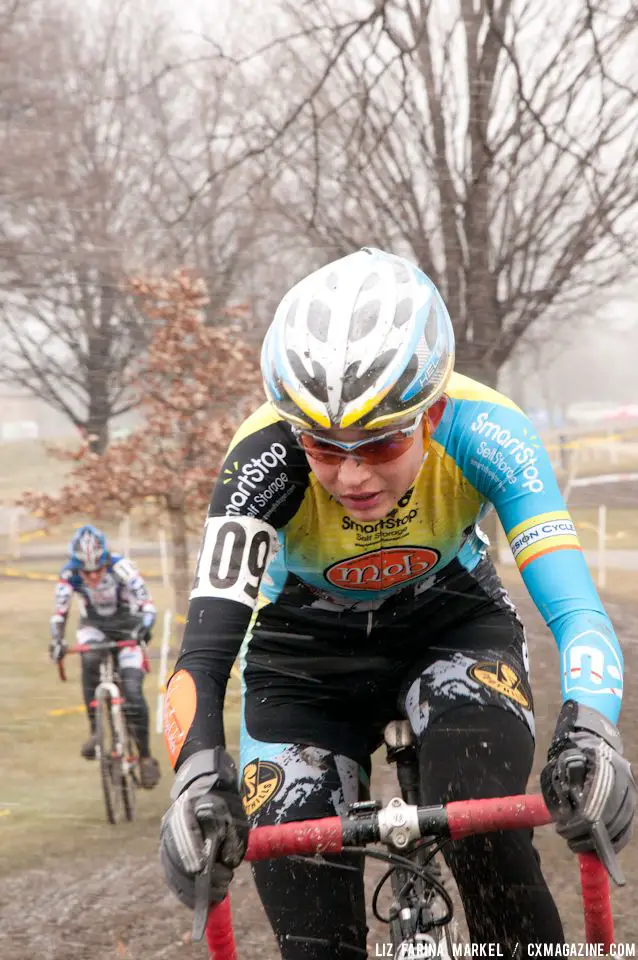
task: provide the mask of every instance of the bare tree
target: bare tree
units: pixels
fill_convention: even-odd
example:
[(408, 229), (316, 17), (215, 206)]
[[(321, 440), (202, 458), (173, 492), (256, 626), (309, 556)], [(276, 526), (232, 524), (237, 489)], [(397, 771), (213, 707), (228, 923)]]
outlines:
[[(592, 0), (562, 4), (541, 0), (381, 0), (361, 7), (362, 15), (342, 14), (331, 0), (310, 0), (305, 5), (290, 5), (288, 35), (255, 55), (272, 68), (271, 96), (264, 95), (260, 139), (255, 134), (245, 156), (266, 152), (280, 175), (275, 202), (308, 244), (322, 250), (324, 260), (371, 243), (415, 258), (442, 290), (453, 318), (458, 342), (458, 368), (491, 384), (523, 334), (550, 310), (559, 324), (562, 312), (607, 289), (636, 264), (638, 187), (635, 173), (638, 150), (637, 46), (638, 20), (632, 0)], [(289, 96), (282, 104), (282, 84)]]
[(94, 448), (101, 452), (107, 443), (109, 421), (138, 401), (129, 389), (130, 373), (147, 339), (147, 325), (124, 288), (125, 275), (161, 261), (165, 234), (148, 214), (156, 185), (149, 173), (155, 157), (140, 93), (155, 77), (162, 46), (161, 24), (147, 24), (144, 36), (136, 36), (131, 24), (132, 7), (126, 1), (100, 18), (82, 21), (61, 3), (43, 1), (32, 5), (41, 28), (37, 56), (20, 75), (20, 53), (16, 64), (17, 80), (10, 91), (13, 103), (26, 104), (19, 116), (14, 108), (5, 127), (6, 214), (0, 227), (3, 284), (0, 308), (6, 346), (0, 365), (2, 379), (19, 385), (63, 412), (82, 431), (95, 438)]
[[(205, 36), (191, 39), (182, 51), (181, 61), (172, 65), (144, 97), (149, 113), (153, 118), (153, 135), (161, 160), (153, 174), (162, 187), (154, 214), (169, 230), (175, 262), (185, 263), (205, 279), (208, 289), (214, 292), (206, 309), (207, 323), (215, 323), (226, 308), (238, 300), (251, 303), (250, 322), (243, 331), (246, 337), (258, 339), (277, 299), (286, 287), (288, 257), (299, 261), (299, 244), (287, 219), (283, 218), (270, 201), (279, 171), (260, 150), (250, 157), (254, 133), (260, 129), (261, 74), (252, 72), (249, 65), (224, 54), (214, 39)], [(232, 17), (227, 30), (237, 25)]]

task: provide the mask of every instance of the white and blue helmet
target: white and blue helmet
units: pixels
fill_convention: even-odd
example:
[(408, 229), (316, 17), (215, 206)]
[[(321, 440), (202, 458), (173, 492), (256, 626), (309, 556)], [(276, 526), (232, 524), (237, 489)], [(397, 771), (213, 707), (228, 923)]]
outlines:
[(449, 314), (435, 285), (417, 266), (405, 259), (374, 248), (365, 248), (316, 270), (291, 288), (281, 301), (262, 345), (261, 366), (267, 397), (284, 419), (301, 428), (342, 428), (354, 426), (375, 430), (419, 413), (442, 396), (454, 363), (454, 334)]
[(109, 563), (110, 553), (107, 547), (105, 535), (93, 525), (84, 525), (77, 530), (71, 541), (69, 549), (70, 557), (73, 567), (90, 572), (95, 571)]

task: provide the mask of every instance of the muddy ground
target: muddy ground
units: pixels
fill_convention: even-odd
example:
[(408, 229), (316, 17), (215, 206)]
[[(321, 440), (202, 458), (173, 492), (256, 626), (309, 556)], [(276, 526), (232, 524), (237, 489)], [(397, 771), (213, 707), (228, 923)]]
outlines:
[[(97, 857), (84, 844), (70, 855), (47, 851), (38, 867), (0, 876), (0, 959), (7, 960), (159, 960), (163, 958), (203, 959), (207, 954), (203, 946), (190, 943), (190, 913), (174, 901), (164, 887), (157, 861), (157, 824), (142, 823), (136, 834), (128, 831), (125, 845), (115, 827), (112, 847), (107, 857), (101, 847)], [(512, 579), (512, 588), (528, 626), (539, 734), (536, 767), (529, 789), (537, 789), (537, 777), (559, 704), (557, 657), (554, 644), (527, 598), (521, 596), (521, 581)], [(546, 877), (557, 900), (569, 939), (577, 942), (583, 938), (576, 862), (550, 827), (537, 832), (537, 844), (541, 852)], [(272, 937), (256, 895), (249, 871), (244, 865), (236, 875), (232, 892), (239, 957), (260, 960), (278, 957)], [(638, 667), (638, 591), (635, 603), (609, 601), (608, 605), (624, 642), (627, 680), (621, 724), (629, 757), (638, 760), (638, 701), (635, 690)], [(638, 919), (634, 908), (638, 897), (638, 840), (623, 853), (621, 859), (627, 878), (627, 888), (613, 891), (617, 940), (634, 944), (638, 939)], [(395, 792), (391, 772), (379, 765), (375, 773), (377, 794), (386, 800)], [(376, 945), (388, 941), (384, 930), (373, 921), (369, 939), (370, 957), (378, 954)]]

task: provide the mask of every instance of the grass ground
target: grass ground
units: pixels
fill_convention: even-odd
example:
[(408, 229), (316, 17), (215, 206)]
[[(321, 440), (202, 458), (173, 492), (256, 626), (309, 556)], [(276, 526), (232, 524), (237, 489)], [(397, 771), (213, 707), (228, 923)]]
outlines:
[[(2, 758), (2, 777), (0, 781), (0, 873), (32, 865), (51, 852), (61, 857), (78, 849), (78, 845), (106, 853), (113, 841), (113, 829), (105, 823), (97, 766), (81, 759), (78, 748), (87, 735), (86, 715), (75, 712), (54, 716), (51, 711), (73, 708), (82, 703), (79, 658), (67, 658), (68, 683), (62, 683), (48, 657), (48, 622), (53, 600), (52, 583), (1, 580), (2, 614), (0, 621), (0, 699), (3, 709), (3, 722), (0, 726), (0, 754)], [(137, 824), (117, 826), (118, 836), (156, 831), (157, 823), (167, 804), (171, 777), (160, 736), (152, 733), (152, 749), (161, 762), (163, 778), (157, 790), (139, 795)], [(233, 684), (228, 701), (227, 730), (231, 746), (237, 742), (237, 692)], [(158, 675), (156, 660), (144, 685), (154, 727)], [(159, 586), (154, 591), (161, 617), (169, 596)], [(76, 618), (71, 619), (67, 636), (72, 640)]]

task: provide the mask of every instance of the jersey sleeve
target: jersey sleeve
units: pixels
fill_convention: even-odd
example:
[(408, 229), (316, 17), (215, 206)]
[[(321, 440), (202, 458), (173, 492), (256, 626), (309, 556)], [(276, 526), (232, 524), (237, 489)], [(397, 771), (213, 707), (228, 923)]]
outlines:
[(55, 589), (55, 609), (53, 614), (50, 619), (52, 629), (56, 626), (60, 626), (61, 636), (63, 636), (66, 623), (70, 609), (74, 590), (72, 582), (73, 573), (66, 565), (59, 573)]
[(197, 562), (182, 647), (167, 692), (164, 720), (165, 741), (172, 765), (176, 768), (194, 752), (224, 743), (222, 710), (227, 681), (257, 604), (261, 581), (274, 554), (283, 547), (282, 529), (297, 512), (307, 489), (309, 470), (306, 459), (288, 427), (271, 415), (265, 421), (264, 412), (261, 408), (238, 432), (231, 444), (214, 486)]
[(496, 509), (520, 572), (532, 599), (555, 637), (560, 655), (562, 692), (564, 699), (573, 699), (598, 710), (616, 724), (620, 709), (623, 683), (623, 659), (619, 643), (610, 620), (598, 595), (582, 553), (576, 529), (559, 489), (549, 457), (530, 420), (508, 400), (489, 390), (492, 396), (484, 401), (455, 401), (450, 432), (452, 452), (465, 477)]

